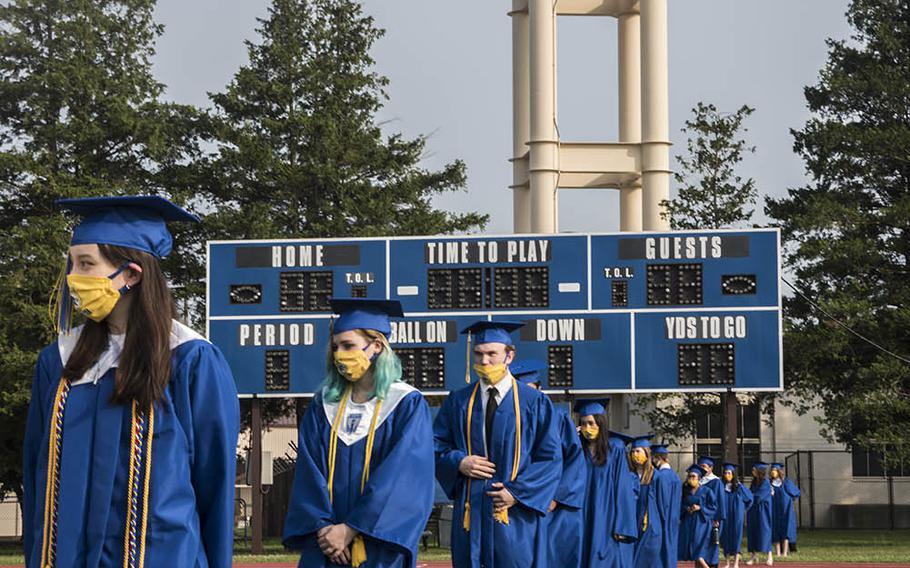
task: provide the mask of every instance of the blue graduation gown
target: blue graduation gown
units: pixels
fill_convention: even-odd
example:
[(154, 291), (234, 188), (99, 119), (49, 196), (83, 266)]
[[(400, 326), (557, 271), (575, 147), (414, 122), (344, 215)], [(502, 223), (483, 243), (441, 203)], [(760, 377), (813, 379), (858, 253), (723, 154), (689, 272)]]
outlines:
[[(434, 423), (436, 463), (436, 477), (449, 498), (455, 502), (451, 537), (453, 565), (459, 567), (543, 567), (547, 565), (546, 526), (543, 518), (555, 494), (562, 471), (562, 451), (559, 438), (559, 422), (552, 404), (542, 393), (519, 382), (517, 386), (522, 427), (520, 464), (516, 479), (510, 482), (514, 451), (515, 421), (514, 403), (515, 388), (511, 388), (498, 406), (494, 416), (490, 459), (496, 466), (496, 472), (491, 480), (474, 479), (470, 484), (470, 496), (466, 495), (467, 478), (458, 471), (458, 466), (467, 453), (466, 430), (467, 408), (474, 385), (470, 385), (449, 395), (443, 403)], [(492, 499), (486, 494), (496, 482), (502, 482), (516, 499), (516, 504), (508, 510), (509, 525), (494, 521)], [(483, 431), (484, 417), (481, 388), (475, 398), (471, 430), (473, 455), (484, 455)], [(463, 523), (465, 501), (470, 498), (470, 531), (465, 531)]]
[(796, 515), (793, 501), (800, 496), (800, 489), (788, 478), (784, 478), (780, 486), (774, 486), (773, 507), (773, 533), (772, 538), (773, 542), (782, 542), (785, 538), (791, 544), (796, 543)]
[(677, 568), (678, 538), (680, 520), (681, 488), (680, 479), (671, 468), (655, 470), (653, 485), (657, 496), (657, 506), (662, 526), (662, 531), (660, 551), (657, 558), (653, 559), (651, 566), (658, 568)]
[[(702, 485), (710, 489), (714, 494), (715, 512), (713, 522), (719, 523), (718, 531), (722, 531), (725, 518), (726, 518), (726, 495), (724, 483), (720, 478), (713, 476), (709, 480), (703, 481)], [(711, 565), (718, 564), (720, 555), (719, 546), (711, 545), (705, 558), (706, 562)]]
[(575, 424), (571, 417), (564, 411), (557, 410), (562, 448), (563, 464), (562, 476), (554, 497), (557, 507), (546, 516), (547, 531), (548, 565), (569, 568), (582, 566), (581, 560), (583, 523), (584, 519), (582, 508), (584, 504), (586, 467), (583, 452)]
[(765, 478), (758, 486), (753, 482), (751, 489), (753, 501), (747, 512), (747, 547), (749, 552), (760, 552), (765, 553), (772, 550), (773, 497), (771, 483)]
[(740, 553), (742, 541), (744, 517), (746, 511), (752, 503), (753, 499), (751, 491), (740, 482), (734, 491), (729, 485), (725, 485), (725, 494), (726, 518), (721, 530), (721, 545), (725, 555), (734, 555)]
[[(681, 512), (682, 520), (679, 533), (679, 545), (678, 560), (695, 560), (702, 558), (707, 562), (712, 553), (717, 554), (716, 546), (711, 545), (711, 533), (718, 503), (713, 488), (707, 485), (701, 485), (694, 493), (690, 493), (688, 487), (683, 489)], [(699, 505), (700, 510), (690, 513), (687, 509), (693, 505)]]
[[(663, 537), (664, 525), (662, 516), (660, 512), (659, 496), (655, 471), (650, 484), (641, 484), (637, 505), (637, 521), (639, 529), (638, 538), (634, 545), (634, 567), (639, 568), (653, 568), (659, 559)], [(645, 514), (647, 510), (647, 523), (645, 526)]]
[[(363, 535), (368, 567), (415, 567), (420, 536), (432, 510), (435, 487), (433, 481), (433, 456), (429, 407), (419, 391), (402, 382), (392, 383), (384, 401), (375, 433), (368, 482), (361, 495), (361, 482), (370, 420), (364, 414), (362, 420), (347, 418), (341, 426), (349, 431), (338, 435), (333, 483), (333, 501), (330, 502), (327, 486), (331, 420), (339, 404), (326, 404), (320, 392), (309, 407), (299, 427), (298, 450), (293, 489), (284, 528), (283, 542), (286, 547), (301, 551), (299, 567), (337, 566), (322, 554), (317, 542), (318, 530), (332, 524), (345, 523)], [(366, 403), (375, 410), (375, 399)]]
[[(234, 380), (220, 351), (193, 331), (175, 322), (172, 333), (171, 377), (161, 401), (155, 407), (145, 561), (145, 566), (227, 567), (231, 565), (237, 438), (239, 431), (239, 408)], [(121, 566), (123, 562), (129, 474), (132, 405), (111, 404), (115, 381), (115, 368), (98, 369), (100, 379), (72, 385), (65, 405), (60, 476), (56, 557), (60, 566)], [(27, 566), (39, 566), (42, 554), (50, 415), (64, 365), (66, 346), (72, 347), (82, 328), (78, 328), (40, 352), (33, 382), (24, 445), (24, 547)]]
[(583, 566), (591, 568), (625, 568), (633, 566), (634, 542), (638, 538), (637, 504), (640, 485), (637, 476), (628, 469), (625, 454), (625, 445), (620, 439), (610, 438), (608, 455), (604, 464), (598, 465), (593, 462), (589, 452), (585, 452), (587, 471), (587, 481), (584, 511)]

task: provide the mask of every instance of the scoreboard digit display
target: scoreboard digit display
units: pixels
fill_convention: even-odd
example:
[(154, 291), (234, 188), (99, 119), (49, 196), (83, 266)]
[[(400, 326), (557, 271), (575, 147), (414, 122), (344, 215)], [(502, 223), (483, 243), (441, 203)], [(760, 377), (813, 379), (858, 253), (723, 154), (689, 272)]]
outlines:
[(548, 389), (578, 393), (741, 390), (746, 391), (776, 391), (782, 389), (782, 374), (779, 269), (779, 233), (775, 230), (539, 235), (209, 242), (208, 329), (210, 339), (224, 351), (242, 395), (308, 396), (317, 390), (325, 375), (331, 316), (329, 297), (357, 297), (400, 300), (406, 317), (394, 320), (390, 340), (403, 363), (405, 379), (424, 392), (443, 392), (464, 386), (467, 343), (459, 331), (477, 319), (523, 320), (527, 324), (514, 335), (519, 356), (548, 362)]

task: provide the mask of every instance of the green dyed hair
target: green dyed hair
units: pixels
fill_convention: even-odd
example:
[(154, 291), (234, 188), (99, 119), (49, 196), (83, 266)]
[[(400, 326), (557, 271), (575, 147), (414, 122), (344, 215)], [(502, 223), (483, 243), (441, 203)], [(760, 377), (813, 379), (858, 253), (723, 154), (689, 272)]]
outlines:
[[(402, 366), (399, 358), (392, 349), (385, 335), (377, 331), (358, 329), (357, 332), (371, 342), (378, 339), (384, 347), (371, 366), (374, 383), (373, 390), (370, 394), (381, 400), (385, 399), (391, 384), (401, 380), (402, 374)], [(324, 390), (324, 399), (329, 402), (338, 402), (350, 383), (337, 369), (334, 362), (334, 356), (330, 341), (328, 349), (326, 367), (326, 376), (323, 384)]]

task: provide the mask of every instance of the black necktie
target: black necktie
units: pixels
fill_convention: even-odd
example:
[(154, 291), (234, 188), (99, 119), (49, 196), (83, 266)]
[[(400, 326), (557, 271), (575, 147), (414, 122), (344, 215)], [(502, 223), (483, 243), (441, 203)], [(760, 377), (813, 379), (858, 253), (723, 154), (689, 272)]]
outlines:
[(491, 440), (494, 418), (498, 405), (496, 401), (496, 391), (495, 387), (488, 387), (488, 399), (485, 414), (485, 437), (488, 459), (491, 455), (492, 449)]

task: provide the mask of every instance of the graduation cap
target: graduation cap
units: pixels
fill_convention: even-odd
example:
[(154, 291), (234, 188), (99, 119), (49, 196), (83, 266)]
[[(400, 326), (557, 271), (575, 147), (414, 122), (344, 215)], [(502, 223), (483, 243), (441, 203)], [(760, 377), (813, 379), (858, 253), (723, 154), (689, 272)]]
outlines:
[(773, 469), (783, 469), (784, 467), (785, 466), (781, 463), (775, 462), (776, 463), (771, 463), (770, 466)]
[(707, 465), (713, 469), (715, 465), (715, 460), (708, 456), (699, 456), (697, 461), (697, 465), (701, 466), (702, 465)]
[(652, 454), (661, 455), (668, 455), (669, 453), (668, 446), (663, 444), (658, 445), (652, 445), (651, 450)]
[(631, 442), (631, 448), (651, 448), (650, 440), (656, 436), (653, 434), (647, 434), (649, 435), (638, 436), (634, 437)]
[(609, 437), (614, 439), (621, 440), (624, 444), (628, 445), (630, 443), (635, 440), (635, 438), (622, 433), (616, 432), (611, 430), (607, 433), (609, 433)]
[(198, 222), (199, 218), (161, 196), (114, 196), (112, 197), (99, 197), (60, 199), (56, 203), (63, 209), (81, 216), (82, 219), (74, 229), (71, 244), (105, 244), (135, 249), (151, 254), (159, 259), (167, 256), (172, 249), (173, 241), (170, 233), (167, 229), (166, 223), (175, 221)]
[(753, 465), (754, 468), (760, 471), (764, 471), (768, 468), (768, 464), (766, 462), (758, 461), (760, 462), (755, 462)]
[(510, 365), (509, 369), (512, 375), (518, 380), (526, 384), (536, 383), (542, 385), (545, 377), (541, 374), (548, 369), (547, 363), (543, 361), (535, 359), (525, 359), (515, 362)]
[(495, 343), (501, 343), (507, 345), (513, 345), (514, 341), (512, 340), (511, 333), (525, 325), (525, 322), (507, 321), (495, 321), (479, 320), (462, 330), (460, 334), (471, 334), (474, 344)]
[(725, 462), (723, 465), (723, 470), (726, 471), (731, 471), (735, 472), (738, 468), (738, 465), (733, 463)]
[(688, 474), (696, 474), (700, 479), (704, 474), (704, 472), (699, 465), (692, 464), (687, 470), (686, 470)]
[(333, 332), (334, 334), (357, 329), (364, 329), (377, 331), (387, 336), (391, 333), (390, 317), (404, 317), (400, 302), (396, 300), (383, 300), (359, 298), (332, 298), (330, 301), (331, 309), (340, 316), (334, 321)]
[(579, 399), (574, 402), (573, 410), (580, 416), (592, 416), (598, 414), (606, 414), (606, 408), (611, 398), (607, 397), (606, 398), (588, 399)]

